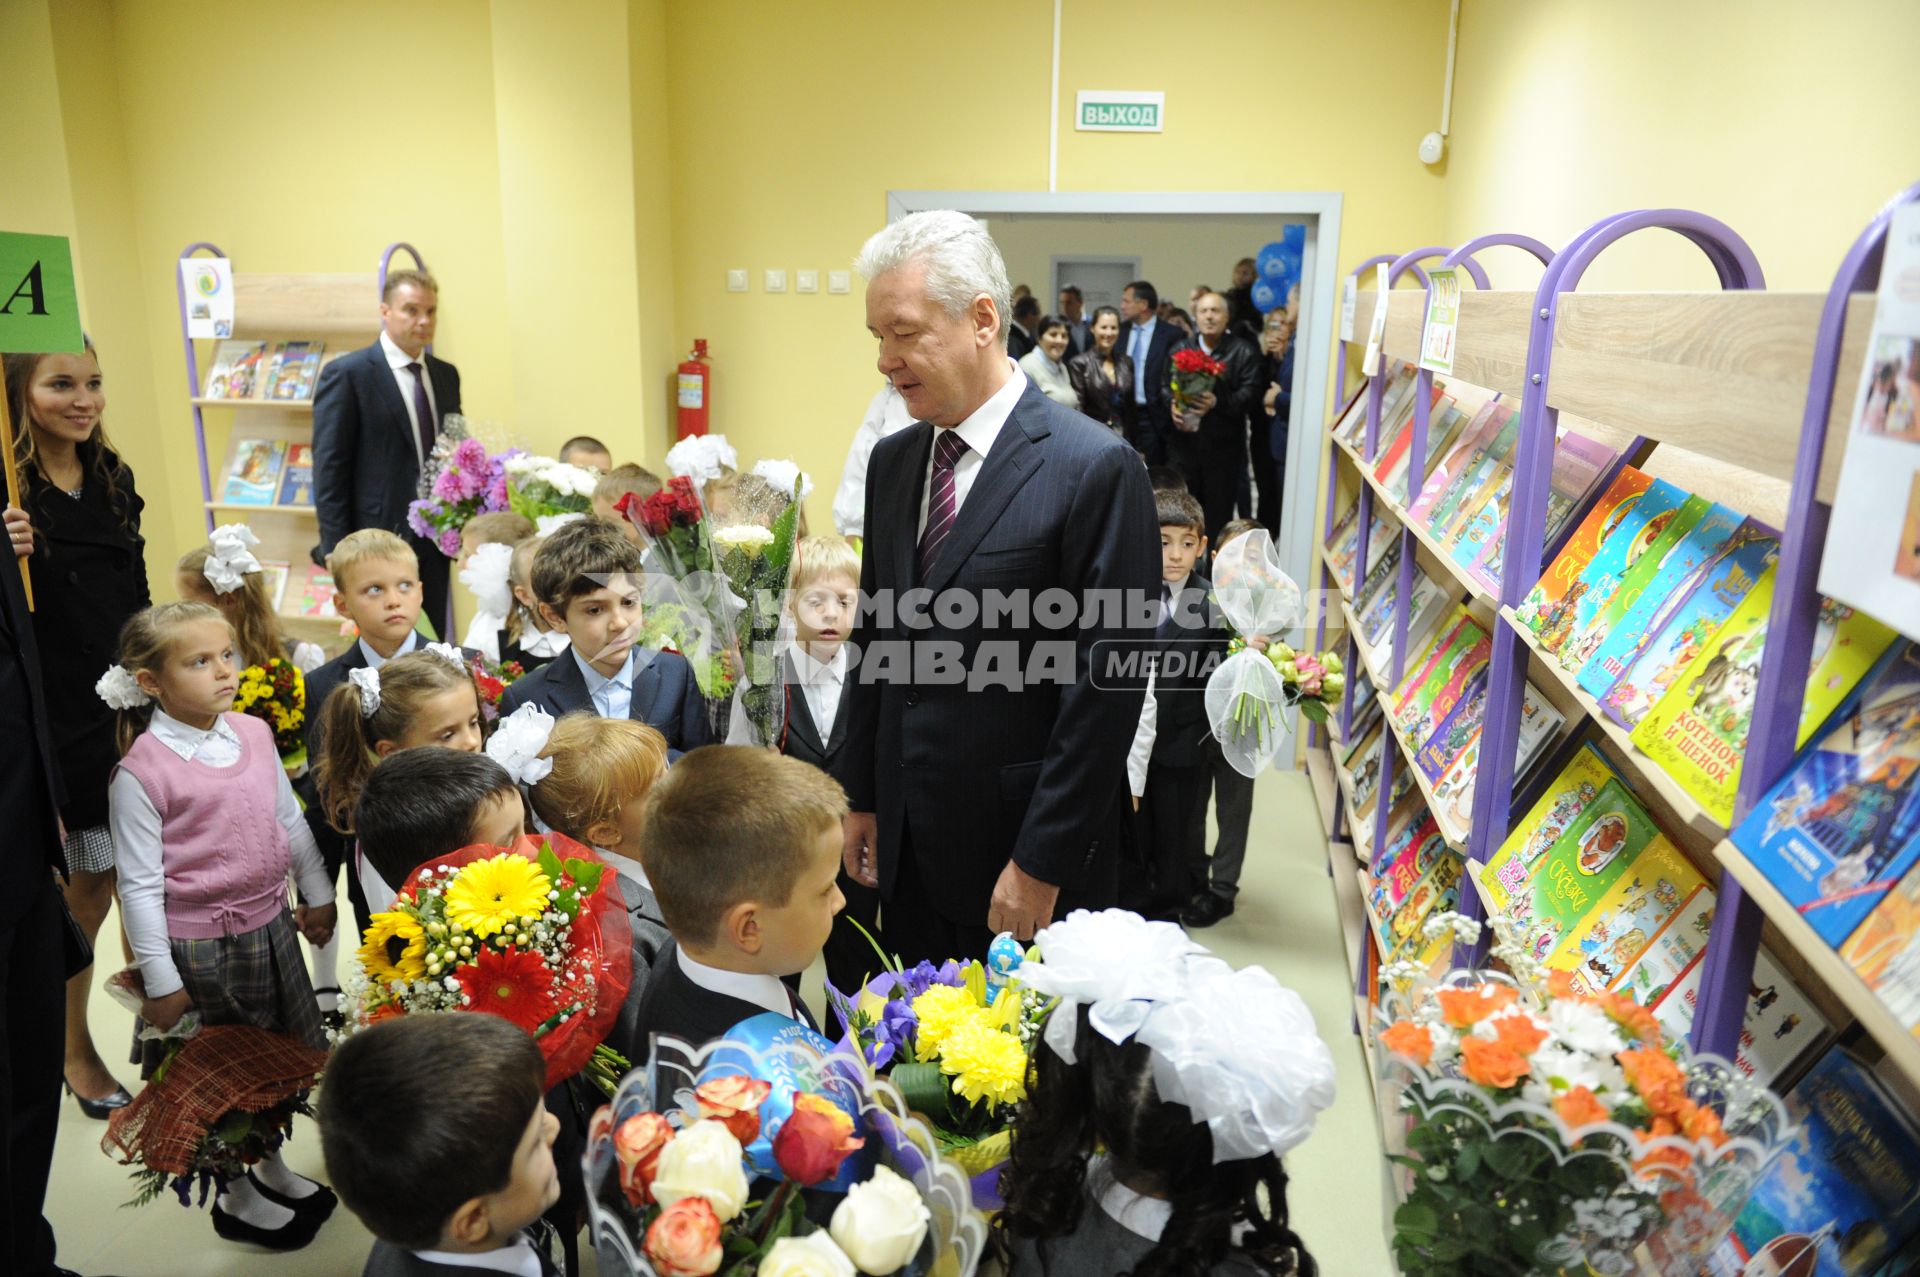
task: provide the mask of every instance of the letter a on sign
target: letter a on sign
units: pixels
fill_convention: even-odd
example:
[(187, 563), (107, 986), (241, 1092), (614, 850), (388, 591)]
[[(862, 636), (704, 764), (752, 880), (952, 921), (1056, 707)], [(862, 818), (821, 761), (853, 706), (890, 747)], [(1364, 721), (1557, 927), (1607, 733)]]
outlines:
[(23, 353), (79, 352), (84, 348), (69, 242), (61, 237), (0, 232), (0, 350)]

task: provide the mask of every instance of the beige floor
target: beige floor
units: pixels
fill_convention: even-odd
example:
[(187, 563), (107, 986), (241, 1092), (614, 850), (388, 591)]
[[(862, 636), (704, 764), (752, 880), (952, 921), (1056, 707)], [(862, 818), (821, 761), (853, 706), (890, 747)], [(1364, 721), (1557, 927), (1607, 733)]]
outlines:
[[(1352, 1005), (1319, 826), (1304, 775), (1272, 773), (1257, 787), (1249, 863), (1238, 912), (1205, 934), (1204, 941), (1235, 963), (1260, 962), (1304, 996), (1339, 1065), (1339, 1096), (1310, 1139), (1288, 1159), (1291, 1215), (1327, 1277), (1370, 1277), (1391, 1272), (1384, 1243), (1379, 1144), (1363, 1060), (1351, 1027)], [(183, 1210), (166, 1200), (135, 1211), (119, 1206), (130, 1196), (124, 1170), (100, 1152), (103, 1125), (86, 1120), (70, 1102), (64, 1110), (47, 1209), (60, 1241), (59, 1263), (81, 1273), (156, 1277), (270, 1274), (274, 1277), (349, 1277), (359, 1271), (371, 1239), (354, 1219), (341, 1210), (307, 1250), (283, 1257), (219, 1241), (200, 1210)], [(105, 1054), (117, 1053), (130, 1027), (126, 1015), (104, 997), (94, 998), (90, 1020)], [(288, 1148), (294, 1168), (323, 1179), (318, 1143), (311, 1128), (301, 1128)]]

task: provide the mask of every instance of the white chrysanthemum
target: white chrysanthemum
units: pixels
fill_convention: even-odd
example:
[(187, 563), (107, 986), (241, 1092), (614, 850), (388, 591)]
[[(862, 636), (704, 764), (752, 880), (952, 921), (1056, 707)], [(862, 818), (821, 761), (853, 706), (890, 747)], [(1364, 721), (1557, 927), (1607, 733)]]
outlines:
[(1573, 1050), (1604, 1059), (1609, 1059), (1626, 1045), (1616, 1025), (1602, 1010), (1590, 1003), (1568, 999), (1559, 999), (1552, 1002), (1547, 1011), (1547, 1026), (1555, 1041)]

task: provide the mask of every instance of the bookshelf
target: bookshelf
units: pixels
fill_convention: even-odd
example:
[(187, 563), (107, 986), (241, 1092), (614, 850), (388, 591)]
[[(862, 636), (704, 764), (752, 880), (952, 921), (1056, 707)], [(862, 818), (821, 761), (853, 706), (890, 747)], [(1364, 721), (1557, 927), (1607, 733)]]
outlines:
[[(1366, 431), (1358, 447), (1327, 435), (1319, 583), (1327, 593), (1315, 639), (1343, 643), (1351, 674), (1339, 721), (1351, 726), (1354, 685), (1366, 677), (1384, 698), (1405, 674), (1407, 609), (1395, 607), (1393, 659), (1358, 635), (1356, 586), (1343, 581), (1327, 557), (1338, 514), (1358, 506), (1353, 576), (1364, 579), (1373, 518), (1400, 543), (1398, 598), (1407, 599), (1416, 566), (1493, 635), (1471, 827), (1441, 831), (1470, 861), (1460, 910), (1483, 913), (1475, 867), (1500, 847), (1512, 820), (1582, 742), (1596, 747), (1666, 833), (1716, 888), (1717, 905), (1707, 945), (1694, 1046), (1731, 1057), (1761, 943), (1839, 1030), (1854, 1022), (1907, 1078), (1920, 1083), (1920, 1044), (1728, 839), (1728, 829), (1650, 759), (1515, 618), (1514, 608), (1562, 547), (1547, 542), (1547, 481), (1557, 427), (1579, 432), (1618, 454), (1563, 526), (1563, 542), (1623, 464), (1782, 529), (1767, 647), (1734, 813), (1736, 824), (1790, 764), (1817, 619), (1814, 584), (1852, 405), (1853, 379), (1865, 355), (1890, 204), (1856, 241), (1828, 293), (1765, 293), (1759, 263), (1730, 227), (1684, 210), (1644, 210), (1601, 219), (1557, 252), (1522, 236), (1491, 235), (1462, 246), (1370, 259), (1354, 272), (1358, 283), (1386, 263), (1389, 291), (1360, 290), (1355, 336), (1364, 341), (1370, 301), (1385, 310), (1382, 366), (1364, 388)], [(1462, 294), (1452, 379), (1521, 402), (1504, 566), (1497, 590), (1459, 566), (1376, 475), (1385, 384), (1394, 365), (1419, 359), (1427, 296), (1418, 264), (1437, 259), (1475, 279)], [(1658, 230), (1680, 234), (1704, 253), (1723, 285), (1711, 293), (1580, 293), (1579, 280), (1598, 256), (1627, 235)], [(1529, 684), (1567, 720), (1526, 778), (1515, 774), (1521, 694)], [(1544, 270), (1535, 290), (1490, 291), (1473, 257), (1498, 244), (1532, 252)], [(1322, 732), (1308, 743), (1308, 770), (1335, 782), (1320, 807), (1330, 833), (1345, 826), (1354, 792)], [(1386, 842), (1393, 768), (1413, 765), (1410, 745), (1383, 751), (1369, 835), (1353, 849), (1363, 863)], [(1407, 492), (1418, 492), (1434, 458), (1426, 456), (1430, 373), (1416, 384)], [(1920, 199), (1918, 185), (1893, 204)]]
[[(280, 503), (276, 476), (276, 499), (263, 504), (226, 500), (225, 483), (235, 440), (260, 440), (284, 447), (312, 443), (312, 399), (212, 398), (203, 393), (219, 341), (189, 336), (186, 289), (176, 264), (175, 273), (190, 410), (199, 465), (201, 497), (208, 532), (222, 522), (245, 522), (260, 540), (257, 558), (288, 563), (289, 579), (279, 613), (281, 627), (297, 638), (317, 642), (331, 655), (345, 647), (339, 619), (303, 615), (294, 608), (320, 535), (313, 505)], [(373, 273), (363, 274), (233, 272), (234, 312), (231, 339), (266, 342), (269, 351), (280, 341), (320, 340), (326, 344), (321, 363), (376, 341), (380, 329), (377, 306), (394, 255), (404, 251), (420, 271), (427, 267), (413, 245), (399, 241), (385, 248)], [(226, 257), (216, 245), (203, 241), (188, 245), (179, 256), (182, 262), (203, 254)]]

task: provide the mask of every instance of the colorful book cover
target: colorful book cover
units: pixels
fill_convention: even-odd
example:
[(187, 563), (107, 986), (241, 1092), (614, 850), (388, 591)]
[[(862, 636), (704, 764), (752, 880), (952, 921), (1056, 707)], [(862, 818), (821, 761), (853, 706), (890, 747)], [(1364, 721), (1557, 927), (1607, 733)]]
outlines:
[[(1417, 396), (1409, 395), (1406, 401), (1406, 410), (1403, 415), (1397, 415), (1391, 425), (1391, 434), (1385, 421), (1380, 435), (1373, 470), (1375, 479), (1383, 482), (1399, 462), (1403, 467), (1412, 442), (1414, 409), (1417, 405)], [(1436, 385), (1430, 388), (1429, 413), (1442, 397), (1442, 388)]]
[(1355, 418), (1364, 418), (1368, 393), (1368, 382), (1363, 379), (1358, 390), (1353, 393), (1330, 429), (1331, 436), (1337, 439), (1345, 440), (1355, 428)]
[(1715, 894), (1710, 886), (1702, 885), (1696, 889), (1664, 923), (1610, 987), (1643, 1006), (1656, 1007), (1706, 946), (1714, 914)]
[(1718, 503), (1709, 503), (1692, 526), (1669, 541), (1664, 553), (1648, 552), (1629, 572), (1586, 641), (1570, 657), (1564, 648), (1562, 658), (1579, 662), (1576, 683), (1597, 700), (1602, 699), (1625, 670), (1627, 662), (1645, 645), (1653, 618), (1668, 601), (1697, 584), (1718, 553), (1727, 545), (1744, 521), (1740, 514)]
[(1898, 637), (1894, 630), (1877, 619), (1846, 604), (1822, 596), (1808, 679), (1796, 745), (1804, 744), (1844, 700)]
[(1542, 611), (1535, 632), (1543, 649), (1556, 654), (1571, 640), (1578, 637), (1604, 605), (1624, 571), (1658, 540), (1689, 495), (1665, 480), (1655, 480), (1614, 520), (1612, 530), (1557, 602)]
[(1437, 464), (1430, 462), (1428, 477), (1409, 509), (1409, 517), (1425, 526), (1431, 525), (1435, 507), (1450, 494), (1468, 467), (1491, 443), (1509, 416), (1500, 412), (1501, 401), (1497, 395), (1480, 407), (1458, 433), (1452, 446), (1443, 453), (1435, 453), (1439, 458)]
[(259, 370), (264, 357), (265, 345), (262, 341), (224, 340), (217, 345), (214, 361), (209, 371), (203, 397), (211, 399), (253, 399), (259, 387)]
[(1920, 866), (1910, 868), (1839, 948), (1840, 956), (1876, 995), (1894, 1019), (1916, 1037), (1920, 1037)]
[(1502, 911), (1514, 926), (1518, 943), (1537, 960), (1543, 961), (1596, 905), (1648, 845), (1667, 842), (1638, 803), (1619, 781), (1611, 780), (1542, 857), (1526, 886), (1508, 896)]
[(1514, 823), (1498, 851), (1488, 859), (1482, 874), (1483, 885), (1494, 902), (1503, 904), (1532, 880), (1537, 864), (1615, 777), (1614, 771), (1591, 743), (1580, 749), (1522, 818)]
[(1370, 878), (1378, 878), (1395, 858), (1411, 844), (1417, 826), (1426, 816), (1425, 809), (1417, 803), (1398, 806), (1390, 815), (1386, 834), (1379, 849), (1368, 848), (1367, 872)]
[(1491, 636), (1474, 622), (1463, 634), (1460, 644), (1446, 654), (1412, 696), (1395, 707), (1403, 741), (1416, 748), (1429, 738), (1438, 724), (1465, 694), (1473, 679), (1485, 670), (1491, 656)]
[(312, 397), (324, 343), (317, 341), (289, 341), (276, 344), (267, 376), (268, 397), (277, 400), (308, 400)]
[(1449, 648), (1471, 631), (1479, 628), (1463, 606), (1456, 606), (1437, 630), (1433, 639), (1425, 645), (1406, 663), (1401, 684), (1394, 690), (1391, 699), (1396, 709), (1422, 684), (1444, 658)]
[[(1604, 445), (1570, 430), (1557, 440), (1551, 471), (1544, 545), (1551, 547), (1579, 507), (1590, 493), (1607, 467), (1614, 461), (1616, 454)], [(1494, 579), (1498, 577), (1498, 565), (1491, 572)]]
[[(1734, 1063), (1742, 1073), (1765, 1085), (1776, 1086), (1791, 1076), (1802, 1059), (1831, 1033), (1831, 1024), (1763, 948), (1756, 952), (1753, 975)], [(1684, 1041), (1691, 1032), (1704, 971), (1705, 950), (1697, 953), (1651, 1009), (1668, 1040)]]
[(1391, 591), (1392, 586), (1397, 580), (1402, 538), (1397, 532), (1389, 537), (1389, 543), (1354, 595), (1354, 607), (1357, 615), (1363, 614), (1385, 590)]
[(289, 579), (290, 565), (287, 561), (269, 560), (261, 560), (261, 569), (265, 591), (271, 609), (278, 612), (283, 605)]
[[(1498, 588), (1497, 573), (1502, 556), (1499, 547), (1504, 538), (1509, 513), (1513, 471), (1508, 467), (1502, 474), (1501, 481), (1474, 510), (1468, 514), (1447, 546), (1450, 557), (1488, 588)], [(1485, 568), (1489, 559), (1495, 564), (1495, 572), (1491, 576)]]
[(1499, 401), (1491, 406), (1489, 421), (1496, 429), (1482, 448), (1465, 463), (1453, 485), (1435, 502), (1428, 527), (1435, 539), (1446, 543), (1469, 510), (1475, 507), (1500, 481), (1503, 471), (1510, 470), (1520, 418), (1517, 405)]
[(1372, 814), (1372, 799), (1376, 793), (1384, 743), (1384, 723), (1376, 723), (1363, 741), (1350, 776), (1352, 806), (1355, 810), (1349, 814), (1357, 819), (1363, 816), (1370, 819)]
[(1484, 668), (1475, 675), (1468, 689), (1424, 743), (1419, 746), (1415, 761), (1430, 783), (1437, 782), (1480, 731), (1486, 696), (1486, 678)]
[(1389, 862), (1377, 876), (1369, 899), (1375, 915), (1385, 918), (1394, 912), (1416, 884), (1447, 848), (1431, 815), (1421, 811), (1419, 820), (1409, 823), (1399, 836), (1390, 840), (1381, 857)]
[[(1361, 448), (1364, 438), (1370, 387), (1364, 382), (1335, 430), (1335, 436), (1356, 450)], [(1392, 372), (1383, 393), (1381, 419), (1383, 423), (1391, 420), (1401, 401), (1412, 389), (1416, 371), (1411, 364), (1401, 363)]]
[(1715, 1274), (1788, 1273), (1819, 1277), (1851, 1277), (1872, 1272), (1920, 1228), (1920, 1139), (1911, 1117), (1869, 1068), (1837, 1047), (1826, 1052), (1783, 1099), (1795, 1130), (1786, 1148), (1763, 1175), (1707, 1271)]
[[(1423, 470), (1430, 472), (1436, 459), (1444, 457), (1470, 419), (1470, 409), (1463, 407), (1457, 393), (1450, 393), (1438, 400), (1430, 411)], [(1412, 455), (1409, 447), (1383, 478), (1383, 484), (1398, 502), (1406, 504), (1410, 486), (1409, 473)]]
[(1430, 914), (1456, 909), (1464, 869), (1460, 854), (1450, 851), (1438, 857), (1408, 892), (1397, 908), (1384, 921), (1386, 933), (1382, 938), (1381, 950), (1393, 961), (1412, 956), (1426, 949), (1427, 943), (1419, 933)]
[[(1414, 590), (1414, 609), (1408, 623), (1408, 644), (1415, 647), (1433, 630), (1446, 610), (1449, 600), (1445, 592), (1428, 578), (1421, 574), (1416, 580)], [(1393, 619), (1390, 614), (1382, 641), (1376, 648), (1389, 667), (1395, 655), (1395, 639)]]
[[(1712, 508), (1712, 503), (1701, 497), (1686, 496), (1676, 510), (1652, 518), (1639, 536), (1625, 548), (1625, 560), (1617, 560), (1605, 575), (1594, 572), (1608, 552), (1607, 546), (1582, 577), (1587, 587), (1577, 611), (1575, 627), (1557, 650), (1558, 664), (1571, 675), (1576, 673), (1607, 638), (1613, 626), (1638, 597), (1638, 591), (1684, 537)], [(1643, 509), (1653, 498), (1651, 493), (1642, 502)]]
[(311, 444), (293, 443), (288, 446), (279, 486), (277, 504), (284, 506), (308, 506), (313, 505)]
[(1914, 780), (1920, 769), (1920, 647), (1903, 643), (1860, 687), (1843, 717), (1802, 755), (1732, 834), (1734, 843), (1831, 946), (1842, 944), (1920, 855), (1920, 787)]
[[(1457, 830), (1471, 829), (1473, 797), (1478, 768), (1479, 723), (1476, 722), (1472, 738), (1433, 785), (1433, 795), (1437, 812)], [(1516, 786), (1565, 721), (1564, 716), (1529, 683), (1523, 696), (1513, 774)], [(1483, 698), (1479, 710), (1485, 710)]]
[(1778, 536), (1771, 528), (1750, 519), (1675, 592), (1659, 600), (1647, 620), (1639, 650), (1624, 655), (1625, 668), (1600, 703), (1608, 716), (1625, 728), (1632, 729), (1713, 636), (1735, 608), (1778, 557)]
[(284, 610), (293, 615), (316, 618), (333, 619), (338, 615), (334, 605), (335, 589), (333, 578), (322, 568), (316, 565), (309, 565), (296, 596)]
[(1592, 994), (1613, 987), (1625, 971), (1705, 881), (1689, 859), (1665, 839), (1655, 839), (1636, 858), (1546, 960), (1547, 968), (1571, 972), (1577, 988)]
[(276, 482), (285, 454), (285, 441), (266, 439), (240, 439), (234, 443), (220, 501), (230, 505), (269, 505), (273, 503)]
[(1647, 475), (1629, 466), (1623, 468), (1587, 514), (1563, 548), (1515, 610), (1518, 618), (1538, 635), (1549, 621), (1558, 625), (1567, 594), (1610, 535), (1631, 517), (1632, 511), (1653, 480)]

